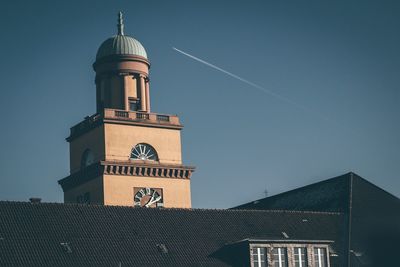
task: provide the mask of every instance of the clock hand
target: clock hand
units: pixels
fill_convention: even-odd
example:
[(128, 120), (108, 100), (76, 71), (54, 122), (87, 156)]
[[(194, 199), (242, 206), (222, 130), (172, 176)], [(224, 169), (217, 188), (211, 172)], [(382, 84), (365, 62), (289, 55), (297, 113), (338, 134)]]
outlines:
[(160, 199), (161, 201), (161, 196), (160, 196), (156, 198), (151, 204), (158, 202)]
[(157, 202), (161, 199), (161, 196), (158, 196), (155, 200), (152, 196), (152, 200), (151, 198), (150, 201), (144, 206), (147, 207), (148, 207), (153, 204)]
[(145, 204), (145, 207), (149, 207), (153, 202), (152, 202), (154, 199), (153, 195), (150, 200)]
[(156, 191), (154, 191), (152, 195), (150, 200), (145, 204), (145, 207), (149, 207), (150, 205), (154, 203), (154, 201), (153, 203)]

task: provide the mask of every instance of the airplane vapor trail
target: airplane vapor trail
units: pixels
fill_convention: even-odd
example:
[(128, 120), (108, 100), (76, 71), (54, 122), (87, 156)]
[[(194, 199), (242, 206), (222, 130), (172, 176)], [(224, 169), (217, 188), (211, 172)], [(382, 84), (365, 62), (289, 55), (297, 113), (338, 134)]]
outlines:
[(293, 105), (300, 109), (308, 111), (314, 113), (318, 116), (324, 119), (324, 120), (331, 121), (330, 119), (324, 116), (320, 113), (317, 113), (304, 106), (299, 104), (288, 98), (274, 92), (264, 87), (250, 81), (230, 72), (197, 57), (192, 55), (177, 48), (173, 47), (172, 46), (173, 50), (174, 50), (194, 60), (204, 64), (223, 73), (232, 77), (253, 87), (276, 98), (280, 99), (280, 100)]

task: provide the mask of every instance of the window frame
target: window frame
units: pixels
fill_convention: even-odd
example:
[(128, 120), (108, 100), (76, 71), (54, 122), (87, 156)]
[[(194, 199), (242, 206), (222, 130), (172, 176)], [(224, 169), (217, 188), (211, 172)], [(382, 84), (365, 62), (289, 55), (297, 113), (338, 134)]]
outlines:
[[(328, 256), (329, 251), (326, 247), (320, 246), (314, 246), (313, 249), (313, 262), (315, 267), (329, 267), (329, 263)], [(321, 248), (324, 252), (323, 256), (323, 260), (321, 257), (321, 253), (320, 252)], [(316, 258), (317, 260), (316, 250), (318, 250), (318, 266)], [(320, 263), (323, 262), (323, 264)], [(322, 260), (324, 261), (321, 261)]]
[(95, 156), (93, 152), (90, 148), (86, 148), (88, 149), (85, 149), (81, 156), (80, 169), (83, 170), (88, 167), (95, 163)]
[[(286, 246), (276, 246), (271, 249), (272, 261), (273, 263), (271, 264), (275, 267), (287, 267), (289, 266), (288, 259), (288, 247)], [(274, 252), (277, 251), (277, 254)], [(276, 260), (276, 256), (278, 257)]]
[[(140, 102), (139, 98), (135, 98), (129, 97), (128, 100), (128, 105), (129, 105), (128, 107), (129, 111), (136, 112), (140, 110)], [(136, 110), (132, 110), (131, 108), (131, 104), (136, 105), (137, 110), (136, 108)]]
[(319, 267), (315, 259), (314, 249), (319, 248), (325, 250), (325, 267), (330, 267), (330, 243), (333, 242), (315, 243), (304, 243), (296, 242), (290, 243), (282, 242), (282, 243), (275, 241), (276, 242), (267, 243), (267, 240), (264, 244), (257, 240), (255, 242), (249, 241), (249, 259), (251, 267), (256, 267), (263, 266), (254, 261), (252, 250), (255, 248), (265, 248), (265, 262), (267, 267), (274, 267), (274, 257), (272, 249), (282, 248), (286, 248), (286, 265), (284, 264), (281, 266), (295, 267), (295, 249), (304, 249), (305, 261), (305, 267)]
[[(143, 142), (139, 142), (132, 147), (131, 150), (130, 154), (129, 159), (133, 161), (138, 161), (155, 162), (159, 162), (159, 158), (158, 151), (155, 149), (156, 148), (148, 143)], [(153, 159), (147, 158), (149, 159), (142, 159), (137, 156), (139, 156), (145, 151), (142, 151), (140, 146), (143, 146), (151, 151), (152, 151)], [(139, 151), (138, 149), (139, 147)], [(136, 155), (135, 153), (136, 151)]]
[[(293, 246), (292, 251), (293, 249), (293, 266), (296, 267), (296, 263), (299, 263), (299, 267), (308, 267), (309, 265), (308, 258), (308, 254), (309, 248), (308, 250), (307, 246), (302, 246), (298, 245), (300, 246)], [(298, 260), (296, 259), (296, 255), (300, 256), (299, 257)], [(303, 253), (299, 253), (302, 250), (303, 250)], [(297, 250), (298, 253), (297, 254), (296, 251)], [(303, 262), (304, 260), (304, 264)]]
[[(258, 246), (251, 248), (251, 260), (254, 267), (267, 267), (268, 265), (268, 258), (269, 249), (266, 247), (261, 246)], [(254, 260), (254, 256), (257, 256), (257, 262)], [(254, 250), (257, 250), (257, 253), (254, 253)], [(261, 253), (261, 249), (263, 249), (263, 253)], [(264, 256), (263, 259), (260, 257)], [(264, 266), (263, 264), (264, 262)]]

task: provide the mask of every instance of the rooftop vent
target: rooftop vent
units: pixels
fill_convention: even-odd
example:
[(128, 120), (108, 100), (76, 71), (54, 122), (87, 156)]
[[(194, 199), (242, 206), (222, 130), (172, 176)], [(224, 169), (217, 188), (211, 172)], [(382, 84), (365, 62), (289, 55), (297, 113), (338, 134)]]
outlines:
[(168, 252), (168, 250), (165, 244), (158, 244), (156, 245), (160, 253), (165, 254), (169, 253)]
[(64, 242), (60, 243), (60, 244), (66, 253), (72, 253), (72, 250), (69, 244), (70, 243)]
[(29, 199), (30, 203), (35, 203), (33, 204), (41, 203), (41, 198), (32, 197), (30, 198)]
[(282, 232), (283, 237), (287, 239), (289, 238), (289, 236), (286, 232)]

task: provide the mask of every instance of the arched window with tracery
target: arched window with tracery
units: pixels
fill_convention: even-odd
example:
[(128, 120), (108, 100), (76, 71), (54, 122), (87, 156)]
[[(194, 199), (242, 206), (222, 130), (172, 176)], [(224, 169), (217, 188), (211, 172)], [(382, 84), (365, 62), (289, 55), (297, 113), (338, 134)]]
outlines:
[(83, 169), (89, 166), (94, 163), (94, 156), (93, 152), (89, 149), (86, 149), (83, 154), (81, 160), (81, 169)]
[(158, 156), (156, 151), (151, 145), (144, 143), (139, 143), (132, 148), (131, 152), (130, 159), (135, 160), (141, 160), (158, 161)]

